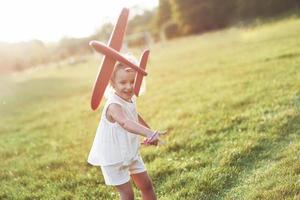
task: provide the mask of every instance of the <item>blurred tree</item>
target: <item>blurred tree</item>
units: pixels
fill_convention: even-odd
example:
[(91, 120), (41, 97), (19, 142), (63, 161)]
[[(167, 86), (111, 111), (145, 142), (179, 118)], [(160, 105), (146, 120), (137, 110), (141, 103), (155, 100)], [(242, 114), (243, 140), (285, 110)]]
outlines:
[(183, 34), (199, 33), (204, 31), (211, 30), (223, 27), (227, 25), (230, 21), (232, 14), (232, 10), (234, 7), (233, 0), (187, 0), (183, 1), (179, 0), (171, 0), (172, 11), (173, 13), (174, 19), (178, 24), (180, 29)]
[(95, 34), (90, 37), (90, 39), (101, 40), (108, 41), (109, 38), (114, 26), (113, 25), (112, 23), (106, 23), (102, 25), (95, 33)]
[(139, 9), (139, 14), (135, 15), (131, 20), (130, 18), (127, 28), (126, 39), (128, 39), (127, 42), (129, 46), (148, 46), (154, 40), (156, 40), (158, 34), (158, 30), (155, 24), (155, 19), (156, 9), (150, 10), (144, 10)]
[(141, 14), (135, 15), (129, 22), (127, 28), (127, 34), (131, 34), (139, 32), (149, 31), (152, 25), (152, 20), (154, 19), (155, 13), (153, 10), (143, 10), (145, 11)]
[(166, 23), (170, 21), (172, 18), (172, 10), (170, 2), (170, 0), (159, 0), (159, 4), (157, 10), (157, 12), (155, 18), (155, 22), (157, 27), (160, 28)]
[(173, 21), (168, 21), (170, 22), (166, 22), (163, 26), (162, 29), (162, 33), (160, 34), (163, 34), (162, 38), (167, 39), (171, 39), (179, 36), (180, 34), (180, 33), (179, 29), (178, 24)]

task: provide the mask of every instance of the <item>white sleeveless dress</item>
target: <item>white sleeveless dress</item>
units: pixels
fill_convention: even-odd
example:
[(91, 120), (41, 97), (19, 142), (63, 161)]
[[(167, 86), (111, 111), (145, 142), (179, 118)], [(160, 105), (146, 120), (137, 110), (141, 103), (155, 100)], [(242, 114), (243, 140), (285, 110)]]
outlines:
[(140, 136), (129, 132), (122, 128), (117, 122), (113, 123), (109, 121), (106, 117), (106, 111), (109, 105), (113, 103), (120, 105), (130, 120), (138, 122), (138, 116), (136, 108), (136, 99), (134, 96), (132, 99), (132, 103), (126, 101), (114, 93), (111, 93), (108, 97), (103, 109), (99, 125), (97, 129), (95, 137), (88, 158), (88, 163), (97, 166), (106, 166), (115, 164), (120, 163), (123, 165), (127, 165), (134, 161), (138, 159), (139, 155), (140, 140)]

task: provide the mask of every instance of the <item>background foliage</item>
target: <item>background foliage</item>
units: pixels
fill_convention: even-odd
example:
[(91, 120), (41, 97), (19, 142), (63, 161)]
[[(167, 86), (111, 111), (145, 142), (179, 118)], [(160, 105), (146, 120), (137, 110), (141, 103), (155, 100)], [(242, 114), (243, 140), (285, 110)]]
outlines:
[[(131, 19), (128, 26), (127, 35), (136, 35), (127, 43), (131, 46), (142, 46), (149, 43), (149, 39), (145, 38), (151, 35), (152, 41), (156, 41), (205, 32), (247, 22), (248, 23), (258, 18), (263, 19), (281, 15), (286, 12), (299, 13), (300, 0), (296, 0), (218, 0), (160, 0), (158, 7), (152, 10), (146, 10), (142, 13), (138, 14)], [(21, 70), (47, 63), (55, 62), (71, 58), (72, 63), (77, 62), (74, 58), (78, 55), (86, 55), (91, 53), (92, 49), (88, 46), (88, 42), (93, 39), (107, 41), (113, 27), (110, 23), (102, 25), (92, 36), (84, 38), (63, 38), (57, 43), (49, 44), (45, 44), (41, 41), (36, 40), (13, 44), (9, 43), (0, 43), (0, 73), (3, 73)], [(146, 32), (148, 34), (135, 34)]]

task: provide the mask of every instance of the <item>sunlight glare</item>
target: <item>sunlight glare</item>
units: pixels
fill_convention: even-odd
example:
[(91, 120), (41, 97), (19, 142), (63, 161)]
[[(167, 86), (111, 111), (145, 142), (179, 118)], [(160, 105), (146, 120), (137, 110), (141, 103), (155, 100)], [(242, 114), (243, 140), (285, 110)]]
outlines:
[(48, 42), (58, 40), (65, 36), (72, 37), (84, 37), (93, 34), (103, 23), (115, 20), (119, 13), (123, 7), (129, 7), (138, 6), (142, 8), (152, 8), (158, 5), (158, 0), (153, 1), (145, 0), (127, 0), (129, 1), (113, 0), (108, 1), (86, 0), (71, 1), (63, 0), (46, 0), (42, 1), (36, 0), (27, 0), (25, 1), (12, 0), (8, 1), (2, 1), (0, 4), (0, 41), (13, 42), (37, 39)]

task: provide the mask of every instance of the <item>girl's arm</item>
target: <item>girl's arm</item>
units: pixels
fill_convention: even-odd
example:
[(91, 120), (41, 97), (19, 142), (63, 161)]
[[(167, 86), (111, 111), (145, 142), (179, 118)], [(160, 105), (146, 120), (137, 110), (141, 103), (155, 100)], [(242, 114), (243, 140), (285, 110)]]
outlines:
[[(122, 127), (129, 132), (139, 135), (149, 138), (153, 135), (154, 135), (155, 131), (153, 131), (145, 126), (142, 125), (128, 118), (124, 112), (121, 106), (117, 104), (112, 104), (108, 107), (107, 112), (107, 114)], [(157, 139), (158, 141), (158, 138), (153, 138), (154, 140)]]
[(138, 115), (138, 119), (139, 123), (148, 128), (151, 129), (150, 127), (140, 115), (139, 113)]

